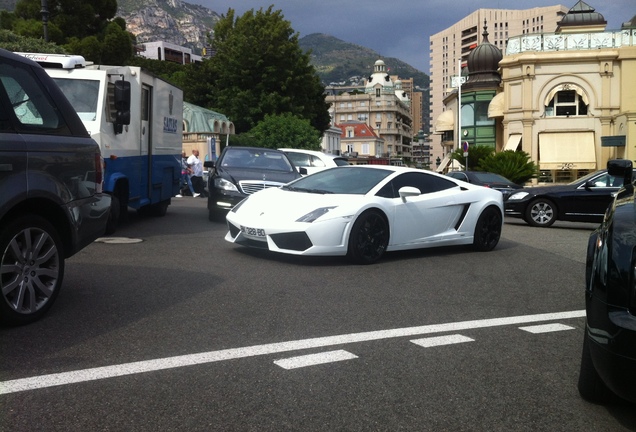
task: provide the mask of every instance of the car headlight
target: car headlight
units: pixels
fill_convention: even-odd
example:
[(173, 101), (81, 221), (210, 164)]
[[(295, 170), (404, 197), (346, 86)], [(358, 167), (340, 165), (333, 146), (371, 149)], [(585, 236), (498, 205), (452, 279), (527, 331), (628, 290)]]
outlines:
[(230, 191), (234, 191), (238, 192), (238, 190), (235, 184), (223, 178), (219, 177), (218, 177), (214, 179), (214, 187), (220, 189)]
[(332, 209), (336, 207), (337, 206), (332, 206), (328, 207), (324, 207), (316, 209), (308, 213), (296, 220), (296, 222), (304, 222), (311, 223), (313, 222), (320, 217), (327, 213)]
[(508, 199), (508, 201), (515, 200), (520, 200), (524, 198), (530, 194), (527, 192), (517, 192), (512, 194), (511, 194)]

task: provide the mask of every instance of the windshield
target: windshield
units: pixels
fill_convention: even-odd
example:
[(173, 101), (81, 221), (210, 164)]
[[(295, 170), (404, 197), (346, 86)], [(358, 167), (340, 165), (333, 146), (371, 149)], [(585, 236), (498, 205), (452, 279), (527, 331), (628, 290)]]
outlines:
[(233, 168), (252, 169), (289, 172), (294, 171), (285, 154), (279, 151), (268, 149), (232, 148), (228, 147), (218, 163), (222, 168)]
[(491, 182), (495, 182), (504, 183), (506, 184), (511, 183), (509, 180), (497, 174), (484, 172), (477, 172), (473, 175), (479, 180), (486, 183)]
[(391, 170), (349, 166), (327, 169), (316, 173), (293, 182), (283, 188), (289, 190), (305, 192), (318, 193), (351, 194), (362, 195), (367, 193), (385, 178), (393, 173)]
[(99, 89), (99, 81), (95, 80), (81, 80), (75, 79), (53, 78), (67, 98), (79, 116), (82, 121), (95, 121), (97, 116), (97, 108)]

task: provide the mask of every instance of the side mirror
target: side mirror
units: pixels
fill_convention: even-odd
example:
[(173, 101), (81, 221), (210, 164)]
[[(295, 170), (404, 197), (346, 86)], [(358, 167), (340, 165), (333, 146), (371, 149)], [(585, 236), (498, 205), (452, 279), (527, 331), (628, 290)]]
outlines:
[(301, 175), (307, 175), (307, 173), (308, 173), (306, 168), (304, 167), (300, 167), (298, 170)]
[(130, 121), (131, 88), (130, 82), (123, 80), (117, 80), (114, 84), (114, 101), (116, 112), (116, 118), (115, 123), (121, 125), (129, 125)]
[(405, 187), (400, 188), (398, 192), (403, 202), (406, 202), (406, 198), (408, 197), (421, 195), (421, 191), (417, 188), (408, 186), (403, 186)]
[(631, 185), (633, 181), (633, 165), (632, 160), (618, 159), (608, 161), (607, 165), (608, 173), (613, 176), (620, 177), (624, 179), (623, 185), (626, 186)]
[(214, 168), (216, 162), (208, 160), (206, 162), (205, 160), (203, 166), (206, 168)]

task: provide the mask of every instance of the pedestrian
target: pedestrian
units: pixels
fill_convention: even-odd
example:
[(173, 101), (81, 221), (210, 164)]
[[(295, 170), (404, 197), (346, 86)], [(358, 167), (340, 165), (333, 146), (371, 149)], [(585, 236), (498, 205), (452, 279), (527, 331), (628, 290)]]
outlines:
[(180, 192), (174, 197), (179, 197), (179, 198), (183, 197), (182, 193), (186, 186), (188, 187), (192, 195), (192, 196), (198, 196), (198, 194), (196, 195), (191, 180), (190, 175), (193, 171), (187, 161), (188, 159), (184, 150), (181, 156), (181, 177)]
[(199, 153), (198, 149), (193, 149), (192, 154), (187, 158), (187, 163), (192, 171), (190, 178), (194, 191), (193, 196), (196, 197), (200, 196), (203, 190), (203, 165), (199, 158)]

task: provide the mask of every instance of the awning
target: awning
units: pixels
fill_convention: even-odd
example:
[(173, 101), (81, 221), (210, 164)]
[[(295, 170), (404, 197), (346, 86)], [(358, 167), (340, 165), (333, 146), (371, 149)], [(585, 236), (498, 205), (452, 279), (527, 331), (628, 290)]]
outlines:
[(450, 161), (450, 155), (449, 157), (448, 155), (444, 157), (439, 167), (436, 168), (436, 172), (441, 172), (446, 168)]
[(521, 141), (522, 134), (511, 134), (508, 139), (507, 143), (503, 149), (503, 151), (512, 150), (512, 151), (516, 151)]
[(446, 131), (453, 131), (455, 127), (455, 115), (453, 110), (446, 110), (439, 115), (434, 125), (434, 129), (435, 133), (440, 133)]
[(597, 169), (595, 153), (595, 147), (594, 132), (562, 132), (560, 133), (543, 133), (539, 134), (539, 165), (542, 170), (556, 169), (560, 170), (573, 169)]
[(552, 89), (545, 98), (544, 105), (548, 106), (557, 93), (560, 91), (574, 90), (583, 100), (586, 105), (589, 105), (589, 99), (587, 95), (580, 86), (570, 83), (565, 83), (567, 84), (562, 84)]
[(489, 104), (488, 109), (488, 118), (503, 117), (504, 115), (504, 93), (499, 93), (493, 98)]

